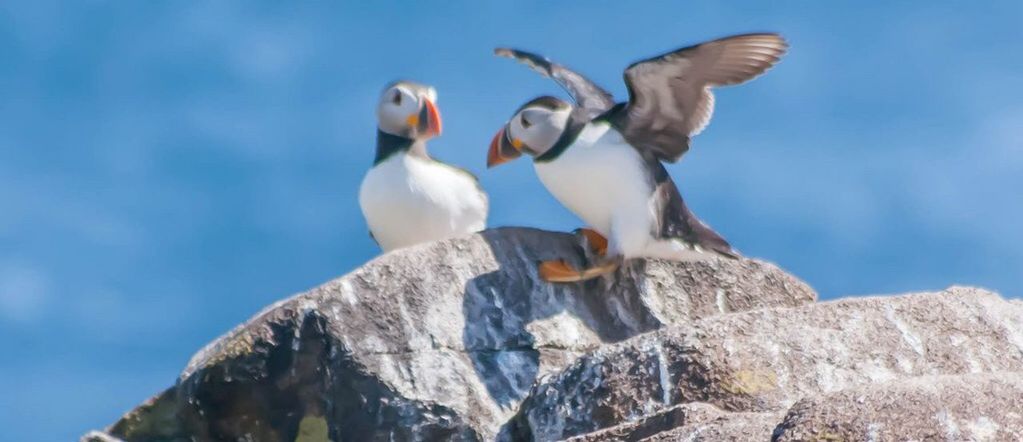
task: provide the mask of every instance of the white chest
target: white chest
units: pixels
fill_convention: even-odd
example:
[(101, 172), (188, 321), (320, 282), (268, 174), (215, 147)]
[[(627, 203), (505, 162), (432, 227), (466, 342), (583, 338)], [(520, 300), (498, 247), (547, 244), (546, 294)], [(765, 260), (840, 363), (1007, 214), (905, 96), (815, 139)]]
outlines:
[(474, 179), (461, 171), (432, 160), (401, 153), (393, 156), (370, 170), (365, 177), (360, 189), (359, 202), (368, 225), (377, 241), (385, 251), (417, 244), (475, 232), (485, 228), (487, 214), (487, 197), (479, 190)]
[(642, 159), (637, 151), (626, 143), (615, 131), (609, 130), (609, 126), (601, 123), (587, 126), (573, 145), (568, 148), (557, 158), (549, 162), (537, 162), (534, 167), (540, 179), (553, 196), (590, 226), (610, 239), (612, 247), (626, 253), (643, 249), (650, 238), (650, 232), (654, 214), (650, 204), (653, 189)]

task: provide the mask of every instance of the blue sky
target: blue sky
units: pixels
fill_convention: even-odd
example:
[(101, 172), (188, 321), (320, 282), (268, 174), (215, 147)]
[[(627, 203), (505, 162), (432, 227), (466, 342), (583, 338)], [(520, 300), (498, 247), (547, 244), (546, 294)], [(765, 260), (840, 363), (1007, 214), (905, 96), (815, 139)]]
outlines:
[(169, 385), (194, 351), (269, 303), (347, 272), (377, 254), (358, 209), (355, 192), (373, 156), (375, 99), (384, 84), (405, 77), (436, 86), (446, 133), (429, 145), (435, 156), (478, 172), (492, 199), (491, 224), (569, 230), (581, 224), (546, 193), (526, 160), (490, 171), (483, 170), (488, 140), (519, 104), (534, 96), (559, 92), (555, 85), (512, 62), (489, 55), (497, 44), (533, 50), (575, 67), (623, 98), (621, 71), (631, 61), (698, 41), (739, 32), (778, 30), (791, 40), (792, 50), (779, 66), (753, 83), (719, 91), (715, 118), (682, 162), (669, 167), (693, 209), (746, 254), (773, 261), (811, 283), (825, 298), (943, 288), (954, 283), (984, 286), (1014, 297), (1023, 294), (1023, 32), (1023, 3), (1017, 1), (963, 2), (548, 2), (408, 4), (388, 6), (217, 2), (204, 3), (87, 1), (64, 4), (25, 1), (0, 5), (0, 334), (9, 346), (0, 362), (0, 424), (11, 440), (68, 440), (111, 421), (150, 395)]

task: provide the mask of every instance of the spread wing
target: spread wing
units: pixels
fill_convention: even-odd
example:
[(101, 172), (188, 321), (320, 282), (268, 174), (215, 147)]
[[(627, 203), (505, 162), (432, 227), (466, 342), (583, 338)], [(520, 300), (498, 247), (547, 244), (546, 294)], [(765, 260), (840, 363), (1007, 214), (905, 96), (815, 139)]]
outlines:
[(615, 115), (616, 125), (630, 143), (641, 150), (648, 150), (661, 160), (675, 162), (688, 150), (690, 138), (704, 129), (711, 119), (714, 107), (714, 98), (711, 87), (739, 84), (755, 78), (773, 66), (787, 50), (788, 46), (785, 40), (777, 34), (762, 33), (731, 36), (684, 48), (632, 64), (625, 70), (624, 77), (630, 96), (627, 106)]
[(494, 50), (495, 55), (514, 59), (524, 64), (542, 75), (552, 79), (568, 92), (577, 103), (592, 117), (600, 114), (611, 108), (615, 103), (611, 94), (584, 76), (550, 60), (543, 56), (523, 51), (507, 48), (498, 48)]

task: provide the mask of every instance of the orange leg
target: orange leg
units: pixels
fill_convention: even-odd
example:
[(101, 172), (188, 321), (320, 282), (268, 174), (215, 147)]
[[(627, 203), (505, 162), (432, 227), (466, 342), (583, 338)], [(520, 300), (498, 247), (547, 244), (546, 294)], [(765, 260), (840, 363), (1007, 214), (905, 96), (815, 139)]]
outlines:
[(545, 261), (540, 264), (538, 270), (540, 275), (545, 281), (559, 283), (568, 283), (589, 280), (613, 272), (619, 267), (620, 259), (607, 259), (608, 243), (607, 238), (591, 228), (581, 228), (574, 231), (575, 234), (583, 237), (587, 246), (597, 257), (598, 264), (585, 269), (577, 269), (563, 260), (555, 260)]
[(546, 281), (551, 282), (575, 282), (581, 280), (581, 273), (563, 260), (550, 260), (541, 262), (538, 268), (539, 275)]
[(575, 231), (576, 234), (580, 234), (584, 237), (591, 248), (598, 256), (606, 256), (608, 247), (608, 239), (596, 231), (589, 228), (580, 228)]
[(591, 279), (613, 272), (619, 267), (619, 260), (610, 260), (604, 263), (580, 270), (576, 269), (562, 260), (543, 261), (539, 266), (539, 274), (544, 280), (549, 282), (566, 283), (583, 281)]

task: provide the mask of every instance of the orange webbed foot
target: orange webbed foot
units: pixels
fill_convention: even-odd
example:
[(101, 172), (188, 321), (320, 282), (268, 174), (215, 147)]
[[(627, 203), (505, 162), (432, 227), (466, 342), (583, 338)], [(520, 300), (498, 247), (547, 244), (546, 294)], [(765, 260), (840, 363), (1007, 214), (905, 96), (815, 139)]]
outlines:
[(562, 260), (543, 261), (539, 266), (539, 275), (547, 282), (566, 283), (583, 281), (595, 278), (615, 271), (620, 263), (616, 260), (609, 261), (605, 263), (581, 270), (576, 269)]
[(587, 228), (581, 228), (576, 230), (576, 233), (582, 235), (586, 240), (592, 250), (599, 256), (606, 256), (608, 248), (608, 239), (593, 229)]
[(563, 260), (542, 261), (538, 268), (539, 275), (546, 281), (551, 282), (574, 282), (582, 280), (582, 273), (567, 263)]

